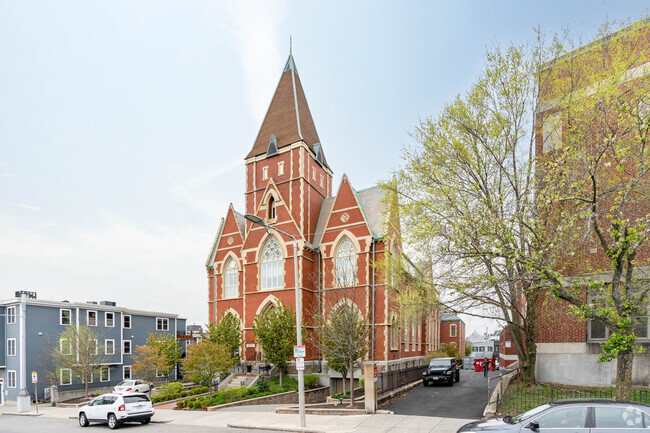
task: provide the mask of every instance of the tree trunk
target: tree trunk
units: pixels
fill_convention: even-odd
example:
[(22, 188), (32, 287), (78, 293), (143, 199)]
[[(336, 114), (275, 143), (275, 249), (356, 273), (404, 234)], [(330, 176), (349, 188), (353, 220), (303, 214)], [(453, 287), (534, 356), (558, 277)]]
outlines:
[(347, 371), (346, 371), (342, 373), (342, 381), (343, 387), (342, 392), (345, 397), (346, 389)]
[(353, 364), (354, 362), (351, 358), (349, 366), (350, 376), (350, 407), (352, 408), (354, 405), (354, 366)]
[(620, 401), (630, 402), (631, 396), (632, 373), (634, 354), (631, 348), (624, 351), (619, 351), (617, 357), (616, 380), (616, 399)]
[(281, 367), (279, 370), (279, 386), (282, 386), (283, 382), (283, 373)]

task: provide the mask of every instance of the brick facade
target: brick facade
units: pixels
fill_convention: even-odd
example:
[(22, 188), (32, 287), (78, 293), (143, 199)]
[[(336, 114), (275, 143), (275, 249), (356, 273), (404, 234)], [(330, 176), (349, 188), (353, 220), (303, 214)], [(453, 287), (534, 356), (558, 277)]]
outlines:
[[(307, 347), (307, 371), (320, 359), (316, 339), (310, 337), (314, 332), (312, 316), (318, 311), (327, 312), (334, 306), (329, 295), (337, 285), (335, 281), (337, 250), (344, 240), (349, 240), (354, 250), (354, 282), (345, 285), (345, 291), (362, 314), (373, 317), (374, 335), (370, 344), (375, 349), (366, 356), (383, 364), (408, 359), (416, 360), (435, 348), (438, 329), (437, 312), (422, 322), (405, 324), (398, 318), (398, 306), (392, 289), (388, 287), (380, 265), (388, 250), (395, 253), (400, 247), (389, 234), (397, 229), (389, 227), (383, 191), (376, 187), (357, 191), (345, 174), (333, 194), (333, 173), (325, 159), (293, 60), (290, 56), (253, 148), (246, 158), (245, 214), (255, 214), (269, 225), (297, 238), (298, 252), (295, 258), (291, 239), (287, 236), (252, 223), (230, 206), (221, 223), (207, 262), (209, 319), (212, 323), (229, 310), (241, 319), (244, 342), (242, 353), (243, 360), (261, 360), (263, 356), (251, 328), (255, 315), (282, 302), (295, 310), (295, 295), (294, 260), (298, 260), (299, 307), (308, 333), (302, 338)], [(261, 278), (263, 250), (272, 237), (278, 243), (282, 259), (281, 285), (263, 289)], [(226, 278), (226, 267), (231, 259), (236, 265), (236, 277)], [(227, 297), (226, 282), (236, 280), (236, 294)], [(397, 336), (399, 341), (391, 342)]]

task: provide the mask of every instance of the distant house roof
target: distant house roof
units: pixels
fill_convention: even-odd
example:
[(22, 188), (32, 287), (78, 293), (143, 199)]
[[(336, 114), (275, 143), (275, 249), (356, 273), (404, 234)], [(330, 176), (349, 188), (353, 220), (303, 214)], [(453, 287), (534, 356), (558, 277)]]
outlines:
[(443, 314), (440, 320), (443, 321), (458, 321), (463, 322), (461, 318), (457, 315), (453, 314), (445, 314), (444, 316)]

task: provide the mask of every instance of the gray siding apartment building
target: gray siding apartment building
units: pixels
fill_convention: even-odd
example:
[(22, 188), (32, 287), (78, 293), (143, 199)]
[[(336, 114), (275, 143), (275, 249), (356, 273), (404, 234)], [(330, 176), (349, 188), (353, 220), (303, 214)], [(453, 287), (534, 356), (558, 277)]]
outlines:
[[(136, 346), (145, 344), (149, 333), (170, 334), (176, 337), (183, 354), (186, 354), (186, 319), (180, 318), (175, 314), (134, 310), (121, 307), (110, 301), (94, 302), (77, 302), (38, 300), (34, 292), (16, 292), (16, 298), (0, 301), (0, 334), (3, 338), (3, 343), (0, 348), (0, 377), (3, 383), (4, 397), (9, 400), (16, 400), (20, 386), (21, 374), (25, 379), (26, 389), (34, 400), (34, 386), (32, 382), (32, 372), (38, 372), (38, 399), (44, 399), (44, 389), (53, 384), (46, 379), (47, 361), (47, 354), (53, 345), (59, 345), (59, 336), (69, 325), (86, 325), (92, 327), (97, 333), (105, 354), (109, 357), (101, 371), (89, 384), (89, 389), (113, 386), (121, 381), (132, 377), (131, 367)], [(26, 367), (23, 372), (20, 368), (21, 364), (20, 355), (21, 333), (20, 329), (21, 293), (27, 293), (25, 329)], [(59, 392), (83, 389), (82, 382), (67, 370), (58, 370), (60, 379), (57, 385)], [(171, 380), (179, 378), (178, 367), (168, 376)]]

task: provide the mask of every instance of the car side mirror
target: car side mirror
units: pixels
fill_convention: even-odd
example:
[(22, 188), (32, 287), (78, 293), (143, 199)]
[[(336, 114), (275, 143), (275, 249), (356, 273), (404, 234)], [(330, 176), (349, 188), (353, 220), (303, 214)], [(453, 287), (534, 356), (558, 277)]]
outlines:
[(510, 415), (506, 415), (503, 419), (504, 422), (508, 424), (512, 424), (513, 417)]
[(531, 429), (533, 431), (538, 431), (539, 429), (539, 423), (536, 421), (531, 421), (527, 426), (527, 428)]

